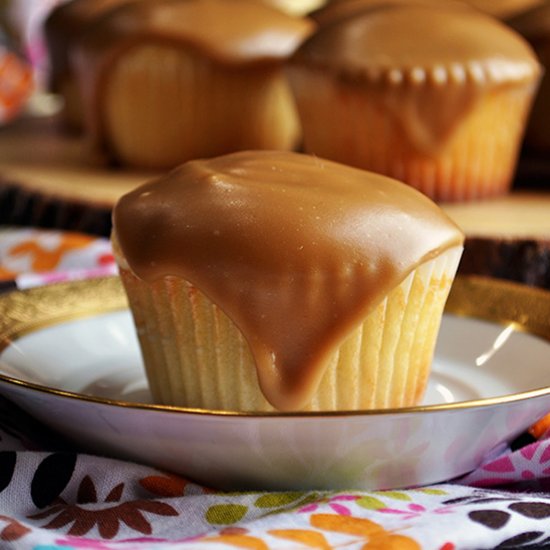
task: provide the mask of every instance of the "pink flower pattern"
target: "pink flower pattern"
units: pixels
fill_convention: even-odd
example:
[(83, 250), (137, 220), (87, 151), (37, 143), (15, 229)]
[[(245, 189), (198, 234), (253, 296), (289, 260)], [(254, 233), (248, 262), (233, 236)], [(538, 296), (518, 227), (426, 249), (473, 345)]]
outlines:
[(409, 519), (416, 518), (426, 513), (435, 514), (449, 514), (453, 512), (454, 508), (450, 505), (429, 510), (424, 505), (412, 503), (407, 505), (406, 509), (404, 510), (393, 508), (382, 508), (378, 509), (378, 512), (386, 514), (393, 514), (401, 516), (401, 519)]
[(487, 487), (515, 483), (537, 479), (542, 479), (550, 477), (550, 437), (533, 443), (513, 452), (508, 450), (502, 455), (491, 461), (484, 464), (460, 480), (460, 483), (480, 487)]
[(311, 513), (319, 509), (320, 504), (328, 503), (329, 508), (339, 515), (351, 515), (351, 511), (348, 507), (338, 503), (343, 501), (346, 502), (355, 501), (360, 497), (356, 495), (338, 495), (328, 498), (320, 499), (315, 503), (310, 504), (303, 507), (299, 509), (299, 512), (306, 513)]

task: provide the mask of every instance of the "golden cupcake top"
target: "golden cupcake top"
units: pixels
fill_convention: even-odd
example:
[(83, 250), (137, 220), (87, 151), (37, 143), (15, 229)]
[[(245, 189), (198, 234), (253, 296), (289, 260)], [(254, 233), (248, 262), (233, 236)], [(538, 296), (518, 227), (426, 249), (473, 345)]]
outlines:
[(289, 152), (240, 152), (208, 160), (191, 161), (167, 175), (149, 183), (122, 197), (114, 209), (114, 246), (121, 264), (149, 283), (164, 277), (179, 277), (192, 283), (229, 316), (246, 338), (256, 363), (260, 385), (266, 398), (278, 409), (299, 409), (307, 402), (312, 388), (317, 386), (329, 354), (374, 308), (420, 264), (463, 242), (462, 232), (432, 201), (412, 188), (394, 180), (315, 157)]
[(147, 41), (189, 46), (222, 63), (235, 64), (280, 61), (290, 55), (312, 29), (312, 22), (304, 18), (293, 17), (257, 0), (156, 0), (130, 3), (110, 12), (106, 17), (100, 18), (83, 38), (81, 50), (90, 57), (99, 52), (100, 56), (114, 55), (127, 48)]

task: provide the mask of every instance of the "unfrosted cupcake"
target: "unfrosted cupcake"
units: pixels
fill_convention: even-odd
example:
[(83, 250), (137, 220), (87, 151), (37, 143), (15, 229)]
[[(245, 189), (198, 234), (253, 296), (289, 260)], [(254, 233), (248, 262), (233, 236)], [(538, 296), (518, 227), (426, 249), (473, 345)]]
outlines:
[(78, 47), (74, 58), (86, 114), (86, 127), (96, 147), (119, 164), (150, 168), (172, 167), (192, 158), (208, 157), (243, 149), (292, 149), (299, 143), (300, 128), (293, 100), (283, 70), (284, 62), (312, 29), (312, 23), (304, 19), (292, 17), (257, 0), (157, 0), (127, 4), (111, 11), (88, 28)]
[(527, 39), (534, 49), (545, 70), (534, 104), (528, 124), (525, 139), (527, 144), (533, 149), (545, 155), (550, 155), (550, 3), (545, 3), (509, 19), (507, 23)]
[(453, 222), (427, 197), (398, 181), (299, 153), (254, 151), (189, 162), (176, 170), (124, 196), (114, 208), (113, 246), (134, 317), (152, 393), (157, 402), (188, 407), (244, 411), (349, 410), (407, 406), (420, 402), (426, 385), (443, 308), (462, 251), (463, 235)]
[(438, 201), (453, 201), (489, 197), (505, 193), (509, 188), (514, 172), (526, 120), (539, 79), (540, 69), (534, 53), (524, 39), (503, 24), (472, 9), (434, 9), (424, 6), (410, 5), (370, 11), (322, 27), (300, 47), (291, 60), (288, 72), (303, 125), (305, 150), (310, 153), (388, 175), (407, 182)]
[(72, 131), (81, 131), (83, 126), (82, 121), (82, 107), (80, 95), (71, 64), (70, 56), (75, 44), (83, 33), (89, 23), (107, 11), (132, 0), (71, 0), (55, 7), (45, 21), (44, 29), (50, 64), (50, 78), (49, 87), (52, 92), (60, 94), (64, 101), (61, 116), (65, 127)]

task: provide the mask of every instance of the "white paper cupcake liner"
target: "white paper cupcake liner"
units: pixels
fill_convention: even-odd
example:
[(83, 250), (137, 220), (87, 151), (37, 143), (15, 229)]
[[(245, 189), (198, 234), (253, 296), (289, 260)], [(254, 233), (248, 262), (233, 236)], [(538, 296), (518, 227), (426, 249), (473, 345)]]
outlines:
[(397, 81), (381, 84), (378, 77), (372, 82), (365, 76), (357, 82), (342, 80), (325, 72), (296, 65), (288, 70), (303, 130), (305, 152), (389, 176), (408, 183), (436, 201), (463, 201), (498, 196), (506, 193), (509, 189), (514, 175), (527, 117), (532, 103), (537, 81), (497, 87), (479, 94), (470, 108), (460, 116), (452, 132), (437, 139), (437, 147), (422, 146), (423, 137), (405, 130), (397, 113), (422, 97), (424, 86), (429, 94), (431, 88), (438, 87), (438, 94), (443, 95), (447, 92), (451, 102), (458, 89), (465, 86), (480, 87), (482, 83), (474, 84), (468, 80), (463, 83), (449, 77), (445, 82), (436, 84), (426, 77), (425, 81), (413, 82), (408, 74)]
[[(154, 400), (166, 404), (214, 410), (263, 411), (274, 410), (262, 393), (258, 384), (255, 364), (245, 339), (230, 319), (200, 291), (183, 279), (169, 278), (150, 284), (143, 282), (121, 265), (121, 275), (130, 301)], [(421, 400), (428, 378), (436, 339), (444, 305), (462, 252), (462, 247), (455, 247), (418, 267), (376, 307), (330, 356), (317, 391), (304, 410), (350, 410), (407, 406), (415, 404)]]

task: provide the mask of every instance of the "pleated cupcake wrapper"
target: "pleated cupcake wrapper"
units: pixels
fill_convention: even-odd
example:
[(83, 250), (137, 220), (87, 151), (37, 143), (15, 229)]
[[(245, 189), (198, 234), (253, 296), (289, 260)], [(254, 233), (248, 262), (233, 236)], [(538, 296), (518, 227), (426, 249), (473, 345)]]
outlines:
[[(122, 267), (121, 276), (130, 300), (152, 393), (156, 402), (197, 408), (248, 411), (264, 411), (273, 410), (259, 388), (254, 362), (246, 341), (231, 320), (200, 291), (184, 280), (169, 277), (149, 285)], [(320, 384), (312, 400), (304, 410), (343, 410), (394, 407), (412, 405), (420, 402), (426, 386), (443, 308), (463, 249), (454, 248), (421, 265), (387, 296), (343, 342), (330, 357)]]
[(263, 68), (229, 67), (209, 60), (199, 53), (167, 46), (142, 45), (126, 52), (108, 68), (102, 108), (105, 112), (104, 135), (98, 138), (108, 144), (117, 159), (127, 164), (149, 167), (170, 167), (193, 158), (218, 155), (238, 150), (253, 149), (292, 149), (297, 145), (300, 135), (298, 118), (292, 97), (281, 68), (275, 64)]
[[(491, 197), (504, 194), (509, 190), (514, 174), (527, 117), (533, 98), (536, 81), (497, 88), (480, 96), (470, 111), (466, 113), (452, 134), (437, 150), (427, 153), (415, 146), (377, 95), (370, 92), (368, 84), (341, 82), (332, 80), (320, 71), (295, 66), (289, 71), (303, 128), (305, 151), (316, 155), (393, 177), (411, 185), (437, 201), (460, 201)], [(420, 84), (406, 83), (418, 93)], [(460, 86), (454, 81), (451, 86)], [(394, 87), (402, 84), (392, 83)]]

